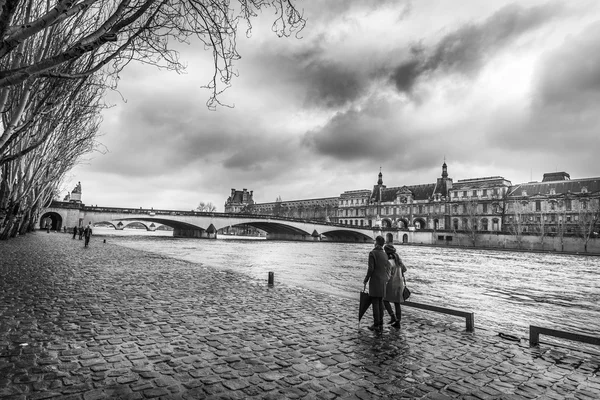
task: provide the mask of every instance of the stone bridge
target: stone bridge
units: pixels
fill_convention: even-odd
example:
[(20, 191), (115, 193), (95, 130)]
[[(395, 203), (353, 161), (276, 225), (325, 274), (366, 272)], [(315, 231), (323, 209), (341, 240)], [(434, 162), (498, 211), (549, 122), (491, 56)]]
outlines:
[(60, 230), (64, 227), (84, 226), (91, 222), (93, 226), (100, 223), (111, 224), (117, 229), (122, 229), (134, 222), (142, 223), (148, 230), (152, 230), (161, 225), (169, 226), (174, 229), (173, 233), (175, 237), (203, 238), (217, 238), (217, 231), (224, 228), (242, 225), (247, 225), (261, 230), (267, 233), (266, 240), (330, 241), (353, 242), (371, 242), (379, 232), (370, 228), (355, 227), (339, 224), (263, 215), (228, 213), (143, 209), (114, 208), (87, 206), (81, 204), (62, 202), (52, 202), (50, 206), (43, 211), (40, 220), (40, 228), (44, 228), (48, 222), (53, 230)]

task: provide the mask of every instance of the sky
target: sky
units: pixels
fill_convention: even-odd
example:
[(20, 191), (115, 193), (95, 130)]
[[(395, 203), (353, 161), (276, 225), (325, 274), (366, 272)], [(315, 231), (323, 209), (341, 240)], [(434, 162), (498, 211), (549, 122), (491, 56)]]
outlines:
[(238, 75), (219, 99), (229, 106), (210, 111), (206, 106), (210, 93), (202, 88), (212, 76), (210, 53), (197, 44), (181, 47), (181, 60), (188, 65), (185, 75), (140, 64), (131, 64), (121, 73), (118, 91), (107, 94), (106, 102), (114, 106), (104, 111), (98, 150), (84, 157), (62, 182), (63, 196), (81, 181), (83, 204), (100, 206), (192, 210), (201, 202), (212, 202), (221, 212), (232, 188), (253, 190), (255, 202), (335, 197), (348, 190), (373, 189), (380, 169), (387, 187), (434, 183), (441, 174), (441, 164), (447, 162), (449, 176), (454, 180), (501, 175), (514, 184), (541, 180), (545, 172), (567, 171), (573, 179), (600, 176), (600, 1), (406, 0), (296, 0), (308, 23), (298, 37), (279, 38), (270, 30), (274, 14), (268, 10), (255, 19), (250, 37), (240, 31), (237, 48), (242, 58), (233, 64)]

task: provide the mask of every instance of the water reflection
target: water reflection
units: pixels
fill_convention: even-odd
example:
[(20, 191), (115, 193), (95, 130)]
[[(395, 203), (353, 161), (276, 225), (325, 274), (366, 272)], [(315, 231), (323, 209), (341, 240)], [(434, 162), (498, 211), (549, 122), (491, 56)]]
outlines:
[[(413, 294), (412, 301), (475, 312), (475, 327), (522, 336), (526, 335), (530, 324), (594, 335), (600, 328), (600, 262), (598, 257), (425, 247), (397, 245), (397, 249), (408, 268), (407, 283)], [(125, 246), (154, 252), (222, 269), (231, 269), (244, 273), (252, 278), (266, 282), (269, 270), (275, 272), (275, 282), (299, 286), (356, 300), (366, 271), (367, 256), (373, 244), (212, 240), (182, 239), (167, 237), (114, 237), (108, 240)]]

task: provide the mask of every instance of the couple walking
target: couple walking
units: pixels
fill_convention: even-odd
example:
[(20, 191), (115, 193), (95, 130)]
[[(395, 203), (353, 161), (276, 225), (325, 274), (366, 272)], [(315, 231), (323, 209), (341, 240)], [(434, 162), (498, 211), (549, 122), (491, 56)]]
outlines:
[[(375, 240), (376, 244), (374, 249), (369, 253), (368, 268), (367, 274), (364, 280), (365, 289), (368, 282), (369, 284), (369, 292), (373, 309), (373, 314), (374, 324), (368, 328), (374, 330), (381, 331), (383, 328), (384, 306), (391, 318), (390, 324), (396, 329), (400, 328), (401, 312), (400, 303), (404, 302), (403, 295), (404, 286), (403, 273), (407, 270), (392, 244), (385, 244), (385, 239), (381, 236), (377, 236)], [(395, 314), (392, 308), (391, 303), (395, 304)]]

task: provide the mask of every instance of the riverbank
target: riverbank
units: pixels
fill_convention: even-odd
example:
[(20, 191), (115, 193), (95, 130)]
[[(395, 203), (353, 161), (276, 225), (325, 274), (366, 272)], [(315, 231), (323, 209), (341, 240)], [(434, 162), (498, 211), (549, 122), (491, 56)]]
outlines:
[(358, 302), (275, 283), (274, 287), (234, 272), (217, 270), (200, 265), (114, 245), (93, 238), (89, 248), (65, 234), (39, 232), (0, 243), (0, 397), (20, 399), (60, 398), (79, 399), (119, 398), (331, 398), (507, 398), (567, 398), (594, 399), (600, 397), (600, 358), (594, 355), (548, 346), (530, 349), (526, 342), (516, 343), (483, 332), (465, 333), (463, 321), (406, 307), (400, 331), (387, 327), (381, 336), (365, 329), (370, 322), (370, 311), (359, 328), (356, 316)]

